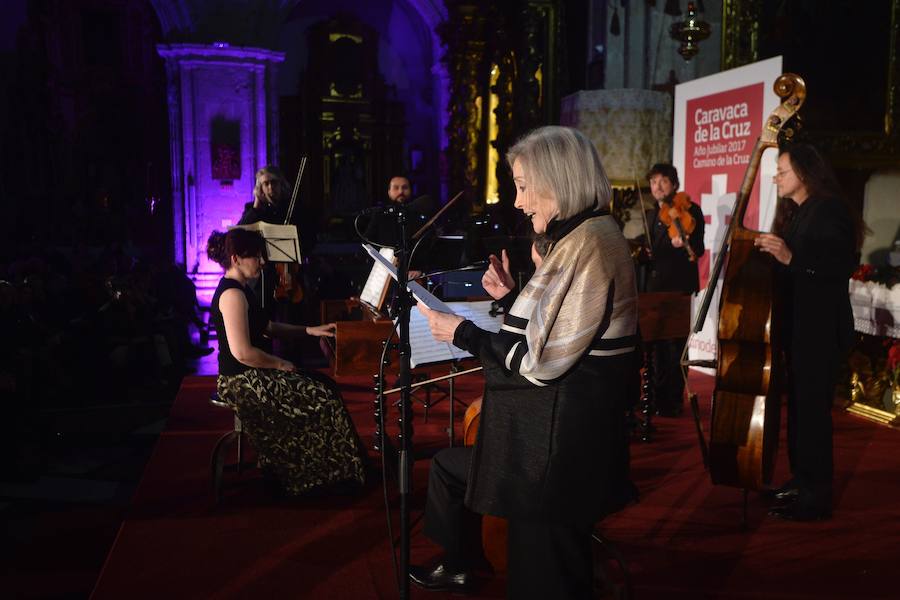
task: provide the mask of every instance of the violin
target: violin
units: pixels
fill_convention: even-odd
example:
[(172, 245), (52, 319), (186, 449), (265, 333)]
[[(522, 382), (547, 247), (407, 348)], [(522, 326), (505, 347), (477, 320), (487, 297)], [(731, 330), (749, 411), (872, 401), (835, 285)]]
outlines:
[(684, 247), (688, 254), (690, 261), (696, 261), (696, 255), (689, 243), (689, 235), (695, 230), (696, 222), (690, 213), (691, 199), (685, 192), (677, 192), (671, 202), (664, 202), (664, 206), (661, 206), (658, 214), (660, 222), (666, 225), (668, 234), (671, 239), (681, 238), (684, 243)]
[(302, 301), (304, 294), (299, 275), (299, 265), (296, 263), (276, 263), (276, 270), (278, 277), (278, 284), (274, 291), (274, 295), (275, 299), (281, 302), (286, 301), (293, 303), (298, 303)]
[[(304, 294), (300, 279), (300, 267), (298, 263), (276, 263), (275, 267), (278, 277), (278, 283), (274, 291), (274, 298), (279, 301), (288, 301), (292, 303), (298, 303), (302, 301)], [(307, 160), (307, 156), (302, 156), (298, 174), (292, 193), (292, 197), (285, 216), (284, 224), (289, 226), (299, 191), (300, 183), (304, 172)]]

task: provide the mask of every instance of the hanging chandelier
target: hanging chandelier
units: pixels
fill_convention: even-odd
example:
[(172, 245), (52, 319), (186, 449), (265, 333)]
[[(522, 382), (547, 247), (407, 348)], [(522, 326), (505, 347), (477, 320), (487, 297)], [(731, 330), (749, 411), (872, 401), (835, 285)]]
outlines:
[(681, 42), (678, 52), (683, 57), (685, 61), (691, 60), (699, 51), (699, 42), (708, 38), (711, 30), (709, 23), (698, 17), (696, 7), (694, 2), (688, 2), (685, 21), (672, 23), (670, 30), (670, 36), (677, 41)]

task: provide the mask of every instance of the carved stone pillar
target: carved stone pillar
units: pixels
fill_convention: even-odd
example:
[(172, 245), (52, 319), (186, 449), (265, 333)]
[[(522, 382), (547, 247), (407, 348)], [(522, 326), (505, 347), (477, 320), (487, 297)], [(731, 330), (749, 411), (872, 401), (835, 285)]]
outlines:
[(222, 269), (208, 260), (205, 253), (206, 241), (211, 231), (224, 229), (238, 222), (244, 203), (252, 199), (255, 170), (266, 164), (277, 163), (278, 121), (275, 70), (285, 57), (283, 53), (255, 48), (230, 47), (225, 44), (161, 44), (156, 48), (166, 62), (170, 124), (175, 260), (183, 263), (195, 281), (201, 301), (208, 302)]

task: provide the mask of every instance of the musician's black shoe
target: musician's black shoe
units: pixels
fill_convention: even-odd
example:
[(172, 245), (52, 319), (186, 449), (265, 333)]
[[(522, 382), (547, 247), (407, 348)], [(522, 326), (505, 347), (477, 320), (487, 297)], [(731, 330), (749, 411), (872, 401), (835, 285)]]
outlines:
[(798, 484), (793, 481), (795, 480), (790, 480), (778, 488), (763, 491), (764, 496), (780, 501), (785, 502), (794, 500), (801, 495), (801, 489)]
[(802, 522), (818, 521), (829, 519), (832, 513), (831, 508), (808, 504), (800, 501), (794, 501), (783, 505), (774, 507), (770, 510), (768, 514), (775, 517), (786, 520)]
[(776, 500), (783, 501), (790, 501), (799, 497), (801, 491), (799, 487), (783, 487), (774, 491), (773, 496)]
[(458, 571), (450, 570), (442, 563), (432, 568), (428, 567), (411, 565), (409, 569), (409, 576), (412, 582), (427, 590), (436, 591), (464, 592), (470, 590), (474, 582), (474, 574), (469, 571)]

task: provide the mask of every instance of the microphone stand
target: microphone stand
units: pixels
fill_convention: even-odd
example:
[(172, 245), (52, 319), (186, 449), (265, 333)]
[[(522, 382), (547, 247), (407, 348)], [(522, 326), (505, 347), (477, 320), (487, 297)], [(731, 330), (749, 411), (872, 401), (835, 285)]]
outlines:
[(409, 264), (409, 254), (406, 211), (401, 208), (396, 213), (399, 238), (399, 257), (397, 275), (397, 313), (399, 336), (398, 342), (400, 367), (398, 384), (400, 388), (399, 415), (399, 445), (398, 484), (400, 496), (400, 569), (401, 575), (400, 596), (401, 600), (410, 598), (409, 568), (410, 564), (410, 507), (411, 469), (412, 445), (411, 374), (410, 313), (413, 303), (413, 297), (407, 288)]
[[(398, 336), (399, 375), (397, 388), (390, 392), (400, 392), (400, 399), (398, 403), (399, 419), (398, 483), (400, 499), (400, 569), (399, 596), (401, 600), (408, 600), (410, 596), (409, 569), (410, 565), (410, 495), (411, 487), (412, 439), (413, 435), (411, 397), (412, 392), (411, 377), (410, 313), (414, 303), (413, 295), (408, 289), (408, 275), (411, 252), (407, 230), (407, 209), (403, 206), (389, 207), (386, 213), (395, 215), (398, 235), (397, 295), (396, 312)], [(376, 423), (380, 422), (384, 408), (385, 385), (383, 379), (376, 383)], [(445, 208), (415, 233), (415, 237), (420, 238)], [(389, 452), (390, 442), (385, 438), (381, 452)], [(380, 430), (378, 438), (385, 435)]]

